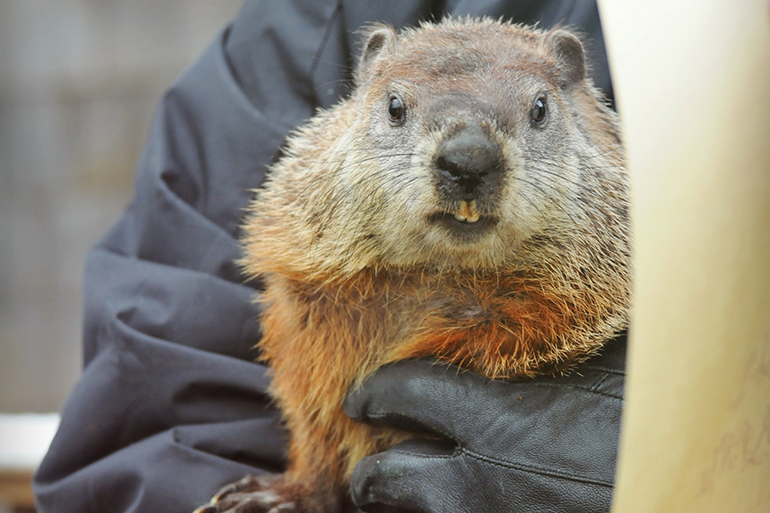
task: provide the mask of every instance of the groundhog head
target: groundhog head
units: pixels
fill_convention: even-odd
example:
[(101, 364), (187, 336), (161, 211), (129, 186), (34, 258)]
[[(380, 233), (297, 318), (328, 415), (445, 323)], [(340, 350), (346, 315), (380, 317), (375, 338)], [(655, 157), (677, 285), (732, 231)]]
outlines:
[(562, 28), (544, 31), (496, 21), (468, 19), (431, 24), (397, 33), (388, 26), (372, 26), (366, 34), (351, 96), (329, 111), (321, 112), (291, 138), (286, 156), (276, 165), (265, 190), (260, 193), (247, 226), (249, 253), (262, 260), (261, 269), (327, 280), (348, 277), (363, 269), (397, 268), (424, 271), (488, 270), (513, 271), (564, 262), (564, 253), (590, 248), (596, 259), (628, 248), (624, 228), (606, 238), (607, 224), (626, 224), (625, 183), (622, 154), (615, 115), (603, 104), (587, 76), (583, 46), (577, 36)]

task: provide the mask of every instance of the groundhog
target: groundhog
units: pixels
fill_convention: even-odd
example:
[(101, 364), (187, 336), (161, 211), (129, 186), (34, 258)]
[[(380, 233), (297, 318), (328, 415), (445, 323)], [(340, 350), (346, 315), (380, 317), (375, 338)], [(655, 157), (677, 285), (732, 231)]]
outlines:
[(264, 281), (261, 352), (272, 373), (272, 391), (290, 433), (288, 471), (279, 477), (247, 478), (224, 489), (202, 511), (228, 511), (338, 513), (348, 494), (349, 478), (359, 458), (386, 449), (409, 435), (354, 422), (342, 412), (345, 395), (378, 367), (397, 360), (432, 356), (493, 378), (526, 378), (561, 372), (596, 352), (628, 324), (630, 262), (627, 181), (618, 120), (589, 79), (581, 40), (565, 28), (542, 30), (489, 19), (460, 19), (400, 31), (381, 25), (369, 27), (354, 79), (356, 89), (335, 107), (319, 113), (289, 137), (285, 152), (251, 206), (244, 225), (245, 272)]

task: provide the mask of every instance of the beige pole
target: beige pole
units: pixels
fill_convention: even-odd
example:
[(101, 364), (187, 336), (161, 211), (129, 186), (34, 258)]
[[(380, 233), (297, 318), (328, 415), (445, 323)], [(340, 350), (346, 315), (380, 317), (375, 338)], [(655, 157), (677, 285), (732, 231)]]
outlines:
[(613, 509), (615, 513), (649, 512), (770, 512), (770, 5), (766, 1), (668, 0), (603, 0), (600, 6), (632, 176), (635, 275), (627, 388), (616, 495)]

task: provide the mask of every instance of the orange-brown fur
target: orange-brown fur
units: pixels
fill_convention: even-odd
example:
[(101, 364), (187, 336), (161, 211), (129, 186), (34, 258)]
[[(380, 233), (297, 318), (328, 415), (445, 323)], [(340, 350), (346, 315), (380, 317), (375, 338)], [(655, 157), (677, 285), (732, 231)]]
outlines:
[[(488, 20), (458, 20), (395, 34), (387, 28), (374, 26), (370, 56), (364, 55), (357, 77), (358, 88), (339, 105), (316, 116), (290, 138), (287, 151), (253, 205), (246, 222), (244, 269), (265, 281), (262, 353), (273, 374), (272, 390), (291, 434), (287, 479), (309, 494), (345, 493), (345, 485), (358, 459), (403, 439), (403, 434), (350, 421), (341, 409), (346, 393), (381, 365), (397, 360), (431, 355), (468, 367), (492, 378), (523, 378), (561, 370), (593, 353), (627, 324), (629, 261), (626, 178), (616, 119), (587, 80), (579, 77), (576, 86), (563, 87), (564, 59), (554, 48), (555, 34)], [(425, 221), (431, 208), (451, 212), (453, 205), (439, 205), (429, 186), (430, 156), (442, 134), (416, 126), (429, 99), (454, 89), (488, 98), (514, 128), (495, 118), (483, 121), (498, 138), (510, 165), (499, 212), (481, 212), (500, 217), (493, 234), (472, 245), (442, 240), (443, 232)], [(550, 92), (558, 135), (572, 145), (565, 151), (556, 143), (541, 163), (527, 154), (541, 147), (525, 139), (527, 127), (518, 121), (538, 86)], [(417, 141), (407, 157), (388, 152), (370, 141), (403, 136), (377, 121), (386, 112), (382, 96), (393, 87), (400, 87), (412, 110), (410, 140)], [(397, 179), (384, 171), (398, 168)]]

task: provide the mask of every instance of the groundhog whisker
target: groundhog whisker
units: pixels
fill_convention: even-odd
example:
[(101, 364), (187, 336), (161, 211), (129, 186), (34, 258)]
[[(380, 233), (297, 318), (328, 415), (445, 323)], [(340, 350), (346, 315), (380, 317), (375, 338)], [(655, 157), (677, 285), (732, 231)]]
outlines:
[(350, 166), (357, 165), (364, 162), (373, 160), (397, 157), (411, 157), (415, 155), (414, 153), (395, 153), (393, 154), (384, 154), (366, 157), (355, 160), (350, 160), (347, 158), (343, 158), (336, 160), (309, 160), (308, 163), (317, 164), (347, 163), (347, 166), (337, 168), (338, 170), (345, 169)]
[(602, 157), (610, 155), (613, 156), (617, 156), (610, 150), (606, 150), (600, 152), (585, 156), (586, 155), (578, 155), (578, 158), (583, 162), (587, 162), (596, 158)]
[(558, 194), (563, 197), (567, 197), (565, 193), (549, 183), (538, 180), (536, 178), (532, 177), (526, 180), (520, 177), (516, 177), (517, 180), (527, 183), (533, 187), (543, 195), (547, 199), (556, 206), (569, 217), (572, 222), (576, 224), (575, 220), (565, 207), (540, 187), (540, 185), (549, 187)]
[[(535, 202), (530, 199), (530, 198), (520, 190), (519, 195), (524, 199), (534, 208), (540, 213), (542, 219), (547, 222), (548, 218), (538, 206)], [(532, 186), (539, 189), (536, 185), (529, 181), (517, 176), (516, 175), (513, 179)], [(546, 198), (550, 199), (551, 198), (540, 189), (541, 194)]]
[[(314, 63), (323, 64), (348, 71), (352, 74), (354, 70), (353, 66), (352, 66), (331, 60), (321, 58), (317, 55), (313, 57)], [(340, 79), (337, 81), (344, 82), (350, 82), (346, 79)]]
[[(333, 205), (338, 205), (342, 198), (339, 196), (346, 196), (349, 188), (354, 188), (362, 185), (369, 180), (374, 180), (383, 176), (385, 171), (378, 171), (376, 173), (361, 176), (354, 182), (350, 184), (348, 188), (343, 189), (337, 188), (328, 199)], [(317, 187), (317, 184), (311, 182), (305, 186), (303, 192), (307, 193), (312, 188)], [(334, 173), (338, 173), (346, 167), (340, 166), (331, 171)], [(368, 161), (372, 159), (364, 159)]]
[[(536, 183), (542, 185), (547, 186), (555, 193), (563, 199), (568, 200), (570, 196), (563, 188), (558, 187), (554, 180), (548, 180), (543, 177), (536, 176), (540, 174), (546, 174), (550, 175), (551, 173), (539, 167), (533, 167), (531, 171), (536, 171), (527, 174), (527, 179), (532, 180)], [(568, 180), (562, 180), (563, 182), (568, 183), (574, 186), (578, 185)], [(521, 178), (519, 175), (515, 178)]]
[[(344, 199), (348, 197), (348, 192), (349, 188), (354, 188), (359, 187), (370, 181), (379, 181), (381, 185), (391, 185), (396, 184), (400, 175), (393, 174), (389, 168), (388, 170), (379, 170), (374, 173), (360, 177), (354, 182), (350, 184), (344, 190), (336, 189), (328, 199), (329, 203), (335, 206), (339, 206)], [(335, 173), (340, 171), (343, 167), (335, 168)], [(331, 217), (327, 217), (327, 221), (331, 221)], [(322, 230), (326, 230), (326, 226), (322, 226)], [(310, 184), (306, 187), (310, 187), (314, 184)]]
[[(332, 173), (338, 173), (352, 166), (355, 166), (365, 162), (380, 159), (399, 157), (410, 157), (415, 154), (410, 153), (400, 153), (396, 154), (387, 154), (374, 156), (351, 161), (346, 160), (348, 159), (332, 160), (322, 160), (308, 161), (311, 163), (321, 165), (336, 163), (342, 164), (345, 163), (346, 165), (341, 165), (335, 168), (333, 168)], [(301, 191), (303, 195), (308, 194), (311, 188), (317, 187), (317, 184), (313, 182), (308, 182)], [(364, 179), (373, 178), (375, 177), (364, 177)]]
[(412, 204), (421, 194), (420, 188), (410, 187), (422, 178), (418, 177), (413, 177), (405, 184), (404, 189), (408, 188), (412, 189), (412, 191), (405, 202), (401, 203), (399, 206), (399, 211), (402, 217), (408, 216), (409, 212), (407, 211), (408, 205)]
[[(553, 177), (577, 187), (581, 187), (582, 185), (556, 172), (546, 168), (538, 166), (537, 169), (538, 171)], [(564, 163), (559, 163), (555, 161), (549, 161), (544, 159), (539, 161), (536, 163), (551, 164), (553, 165), (550, 167), (555, 167), (559, 168), (563, 166)], [(561, 166), (559, 164), (563, 165)]]
[[(590, 214), (590, 210), (585, 207), (594, 207), (593, 203), (589, 203), (585, 197), (578, 195), (573, 200), (578, 202), (576, 205), (580, 210), (584, 214), (585, 218), (593, 222), (592, 216)], [(570, 197), (566, 192), (557, 188), (552, 184), (548, 182), (537, 180), (533, 175), (528, 178), (541, 185), (547, 185), (563, 197), (561, 198), (569, 199)], [(568, 180), (569, 183), (577, 186), (579, 184)], [(551, 174), (542, 169), (538, 169), (538, 171)], [(580, 187), (582, 190), (585, 186), (585, 184), (581, 184)]]
[(319, 91), (333, 84), (343, 84), (345, 87), (345, 89), (349, 89), (350, 84), (349, 80), (343, 79), (338, 79), (334, 80), (330, 80), (317, 85), (314, 88), (315, 91)]
[[(386, 174), (386, 170), (381, 170), (369, 175), (365, 175), (346, 187), (345, 190), (337, 190), (329, 200), (337, 208), (345, 198), (349, 197), (348, 188), (356, 188), (362, 186), (368, 181), (378, 181), (382, 185), (391, 185), (398, 184), (400, 176), (392, 174)], [(362, 197), (359, 197), (359, 202), (366, 199)]]
[[(393, 194), (398, 194), (402, 190), (408, 188), (422, 178), (418, 176), (410, 176), (405, 179), (400, 175), (394, 174), (390, 174), (385, 177), (381, 183), (385, 187), (394, 191)], [(385, 205), (378, 205), (376, 209), (372, 212), (367, 221), (360, 231), (363, 236), (368, 235), (371, 231), (368, 225), (377, 218), (377, 215), (385, 211)], [(367, 198), (359, 197), (357, 203), (354, 208), (357, 209), (363, 207)], [(343, 227), (343, 231), (350, 231), (350, 219)], [(350, 248), (349, 253), (349, 257), (354, 256), (351, 254), (355, 249)], [(376, 175), (385, 174), (384, 172), (376, 173)]]

